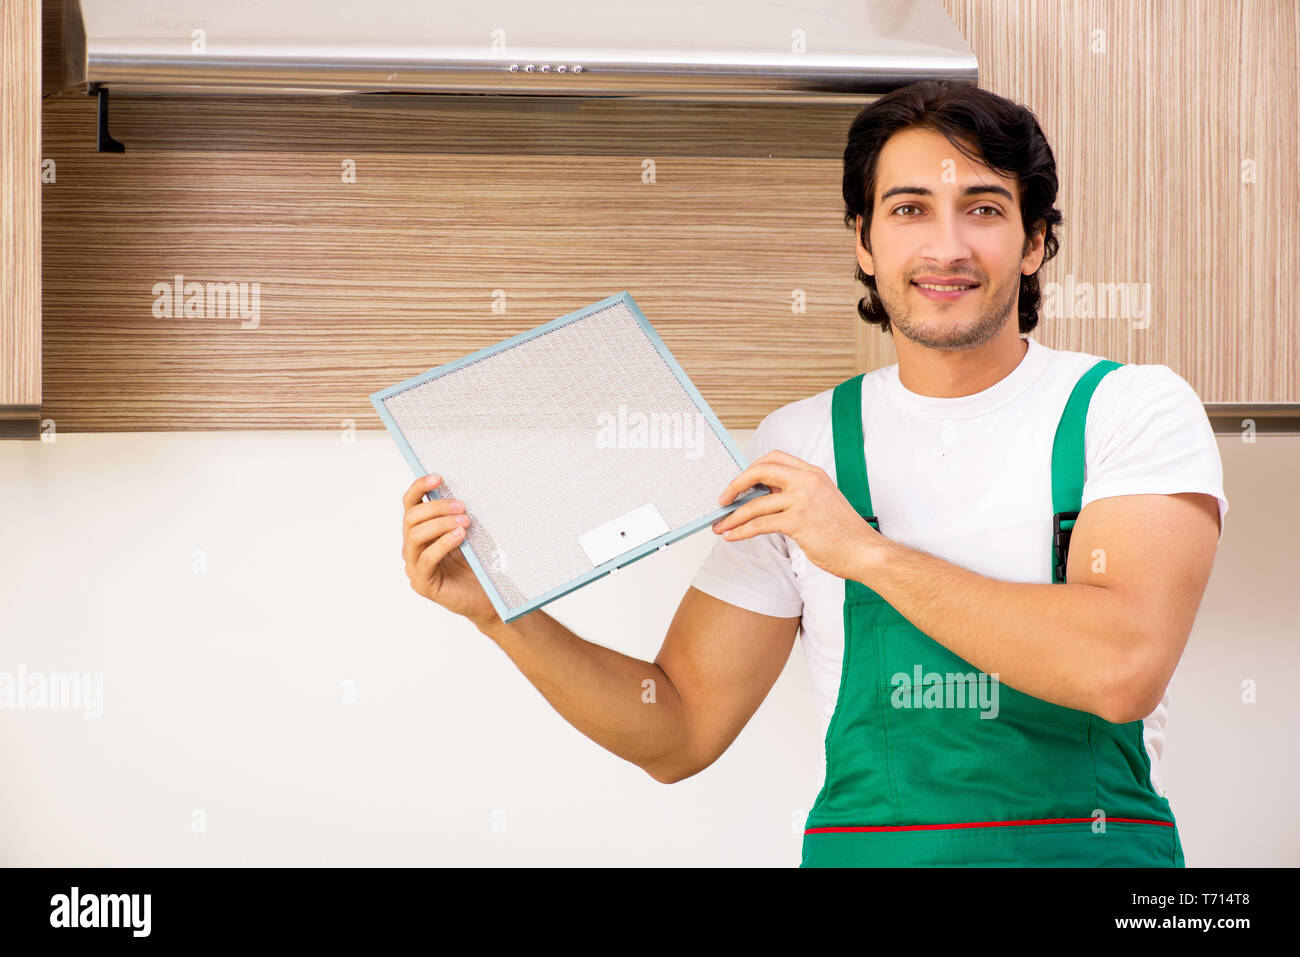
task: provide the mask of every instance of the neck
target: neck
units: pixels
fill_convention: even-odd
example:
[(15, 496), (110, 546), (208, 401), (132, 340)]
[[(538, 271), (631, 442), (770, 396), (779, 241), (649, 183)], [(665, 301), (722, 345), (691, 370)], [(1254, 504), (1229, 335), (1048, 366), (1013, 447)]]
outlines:
[(956, 351), (934, 349), (911, 341), (901, 336), (895, 336), (900, 382), (907, 390), (920, 395), (939, 398), (954, 398), (975, 394), (991, 387), (1014, 371), (1027, 353), (1029, 346), (1013, 325), (1008, 327), (1011, 335), (1002, 334), (978, 348)]

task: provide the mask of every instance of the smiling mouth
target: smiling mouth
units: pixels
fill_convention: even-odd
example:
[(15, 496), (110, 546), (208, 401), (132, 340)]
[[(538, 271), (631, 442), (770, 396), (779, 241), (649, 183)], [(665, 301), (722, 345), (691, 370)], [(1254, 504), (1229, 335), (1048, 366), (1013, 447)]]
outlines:
[(948, 292), (965, 290), (974, 288), (979, 285), (976, 283), (922, 283), (913, 281), (912, 284), (921, 288), (939, 292)]
[(911, 284), (917, 291), (918, 295), (930, 301), (937, 303), (950, 304), (958, 302), (969, 293), (978, 288), (980, 284), (953, 284), (919, 283), (913, 280)]

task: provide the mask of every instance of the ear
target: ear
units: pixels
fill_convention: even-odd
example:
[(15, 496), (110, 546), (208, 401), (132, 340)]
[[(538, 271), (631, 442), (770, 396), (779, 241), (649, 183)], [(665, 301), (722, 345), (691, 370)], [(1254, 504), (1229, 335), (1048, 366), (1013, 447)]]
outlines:
[(1041, 266), (1045, 253), (1045, 247), (1044, 243), (1046, 223), (1041, 220), (1035, 224), (1035, 232), (1027, 240), (1027, 250), (1022, 262), (1022, 275), (1033, 275)]
[(862, 228), (863, 218), (860, 214), (855, 220), (855, 244), (857, 261), (864, 272), (870, 276), (874, 276), (874, 266), (872, 254), (864, 246), (862, 240)]

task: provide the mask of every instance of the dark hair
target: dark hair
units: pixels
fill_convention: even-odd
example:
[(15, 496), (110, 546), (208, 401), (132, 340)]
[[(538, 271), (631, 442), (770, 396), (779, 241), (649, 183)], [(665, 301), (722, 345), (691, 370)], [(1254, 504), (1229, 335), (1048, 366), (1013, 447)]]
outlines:
[[(862, 110), (851, 125), (844, 154), (843, 194), (846, 226), (852, 231), (857, 216), (863, 216), (861, 240), (867, 250), (879, 155), (887, 140), (898, 131), (911, 128), (931, 129), (943, 135), (964, 155), (1009, 178), (1017, 178), (1027, 253), (1037, 222), (1045, 223), (1043, 263), (1055, 256), (1059, 244), (1054, 230), (1064, 219), (1054, 205), (1058, 183), (1053, 153), (1032, 111), (964, 80), (919, 81), (893, 90)], [(1021, 275), (1018, 303), (1020, 333), (1027, 333), (1037, 325), (1040, 294), (1038, 275)], [(857, 266), (856, 278), (867, 286), (868, 294), (858, 302), (858, 312), (866, 322), (880, 325), (883, 331), (890, 331), (890, 321), (877, 292), (875, 279)], [(978, 152), (972, 153), (960, 140), (972, 142)]]

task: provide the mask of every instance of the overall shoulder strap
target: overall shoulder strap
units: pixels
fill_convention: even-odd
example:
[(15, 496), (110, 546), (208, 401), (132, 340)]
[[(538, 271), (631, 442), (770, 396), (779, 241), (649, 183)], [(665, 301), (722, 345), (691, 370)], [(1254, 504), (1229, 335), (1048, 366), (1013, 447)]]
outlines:
[(1077, 382), (1065, 406), (1055, 434), (1051, 462), (1053, 517), (1053, 583), (1064, 583), (1070, 533), (1079, 514), (1085, 475), (1085, 432), (1086, 418), (1091, 398), (1101, 378), (1123, 364), (1103, 359), (1094, 364)]
[(863, 373), (846, 380), (834, 389), (832, 404), (832, 424), (837, 484), (844, 496), (860, 515), (878, 529), (873, 513), (865, 463), (864, 433), (862, 423), (862, 387)]

